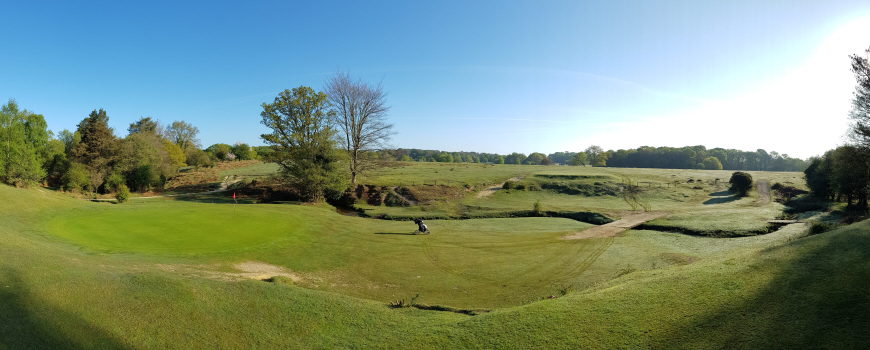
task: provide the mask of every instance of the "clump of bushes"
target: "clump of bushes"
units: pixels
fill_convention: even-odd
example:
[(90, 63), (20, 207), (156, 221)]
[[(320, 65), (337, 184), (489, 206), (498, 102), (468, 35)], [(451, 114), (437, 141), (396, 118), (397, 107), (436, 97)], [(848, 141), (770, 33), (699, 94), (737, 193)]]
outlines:
[(502, 188), (506, 190), (510, 190), (515, 188), (515, 182), (510, 180), (506, 180), (502, 187)]

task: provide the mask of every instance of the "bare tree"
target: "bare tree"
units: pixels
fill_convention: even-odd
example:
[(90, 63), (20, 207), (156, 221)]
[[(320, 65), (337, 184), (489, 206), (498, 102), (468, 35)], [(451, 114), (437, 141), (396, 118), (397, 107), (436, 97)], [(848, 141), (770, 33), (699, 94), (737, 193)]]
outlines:
[(354, 81), (348, 72), (339, 71), (327, 79), (324, 89), (331, 105), (335, 112), (334, 122), (343, 134), (342, 146), (348, 154), (351, 177), (351, 183), (355, 188), (357, 176), (371, 167), (373, 163), (369, 162), (363, 151), (368, 151), (384, 145), (394, 133), (392, 129), (393, 125), (387, 122), (386, 117), (390, 107), (386, 105), (386, 95), (380, 83), (374, 86), (366, 83), (359, 79)]

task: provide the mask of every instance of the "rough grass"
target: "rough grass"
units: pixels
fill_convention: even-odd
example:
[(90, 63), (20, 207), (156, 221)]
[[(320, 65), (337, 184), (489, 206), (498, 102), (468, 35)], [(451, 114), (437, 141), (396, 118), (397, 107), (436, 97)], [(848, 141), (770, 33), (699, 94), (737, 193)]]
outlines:
[(270, 174), (274, 172), (275, 167), (257, 160), (249, 160), (245, 161), (226, 161), (216, 163), (214, 167), (204, 167), (197, 169), (191, 169), (187, 171), (178, 173), (176, 176), (169, 180), (165, 186), (166, 192), (200, 192), (217, 188), (224, 178), (229, 175), (244, 174)]
[[(489, 180), (497, 183), (515, 176), (523, 177), (521, 183), (539, 190), (500, 190), (489, 196), (479, 198), (468, 192), (461, 198), (441, 199), (410, 207), (360, 206), (369, 216), (402, 217), (418, 216), (441, 217), (497, 216), (507, 213), (531, 210), (538, 201), (551, 211), (596, 212), (619, 218), (621, 213), (632, 208), (622, 197), (619, 188), (623, 179), (630, 179), (634, 185), (639, 185), (639, 198), (653, 210), (672, 212), (671, 216), (650, 222), (648, 228), (713, 236), (746, 236), (768, 232), (767, 220), (775, 219), (783, 210), (783, 206), (772, 201), (764, 206), (757, 206), (757, 194), (753, 191), (747, 198), (739, 198), (727, 191), (731, 171), (575, 167), (565, 166), (537, 166), (507, 165), (485, 168), (480, 165), (469, 165), (453, 178), (478, 179), (498, 175), (501, 179)], [(407, 182), (419, 174), (438, 169), (444, 165), (425, 163), (408, 163), (401, 168), (382, 170), (381, 177), (372, 177), (378, 181)], [(804, 189), (801, 173), (787, 172), (749, 172), (755, 180), (765, 179), (772, 183), (780, 183)]]

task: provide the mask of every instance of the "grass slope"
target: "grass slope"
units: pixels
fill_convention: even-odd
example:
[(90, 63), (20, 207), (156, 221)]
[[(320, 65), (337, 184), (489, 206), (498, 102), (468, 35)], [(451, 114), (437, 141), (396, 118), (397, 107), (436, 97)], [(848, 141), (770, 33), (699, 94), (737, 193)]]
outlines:
[[(624, 211), (632, 209), (619, 192), (620, 183), (627, 179), (640, 187), (640, 199), (654, 210), (672, 212), (671, 217), (659, 219), (651, 223), (655, 228), (719, 236), (747, 236), (767, 231), (767, 220), (775, 219), (783, 210), (783, 206), (775, 202), (759, 205), (757, 194), (753, 191), (747, 198), (738, 198), (727, 191), (731, 171), (618, 168), (553, 166), (498, 165), (485, 167), (479, 164), (466, 164), (449, 167), (445, 164), (419, 163), (397, 163), (404, 166), (382, 168), (363, 180), (379, 184), (408, 184), (414, 179), (437, 175), (457, 181), (497, 183), (518, 175), (525, 186), (536, 185), (544, 189), (539, 191), (517, 190), (500, 190), (489, 196), (479, 197), (468, 191), (461, 197), (435, 202), (425, 202), (418, 206), (395, 207), (358, 204), (368, 215), (447, 217), (496, 215), (500, 213), (531, 210), (535, 202), (540, 201), (545, 210), (569, 212), (596, 212), (619, 218)], [(802, 174), (794, 172), (750, 172), (755, 180), (766, 179), (772, 184), (777, 182), (803, 188)], [(607, 189), (594, 196), (592, 188)]]
[[(650, 231), (632, 231), (616, 240), (595, 263), (620, 265), (627, 257), (646, 250), (662, 259), (665, 252), (701, 258), (696, 262), (635, 271), (561, 298), (496, 309), (480, 316), (410, 309), (389, 309), (384, 303), (299, 287), (254, 281), (232, 282), (184, 275), (155, 267), (164, 264), (204, 262), (256, 254), (275, 257), (316, 244), (270, 251), (271, 242), (239, 251), (225, 251), (189, 256), (108, 252), (80, 247), (43, 230), (45, 221), (72, 210), (106, 210), (113, 205), (77, 201), (37, 190), (19, 190), (0, 185), (0, 257), (0, 349), (45, 348), (355, 348), (741, 348), (867, 348), (870, 344), (865, 330), (870, 329), (870, 222), (859, 223), (817, 236), (795, 240), (797, 228), (762, 236), (727, 239), (698, 238)], [(395, 241), (383, 241), (384, 255), (377, 259), (375, 247), (360, 253), (374, 260), (388, 261)], [(316, 225), (345, 227), (347, 222), (337, 219)], [(362, 237), (398, 238), (402, 235), (355, 236), (349, 232), (350, 242)], [(342, 245), (326, 243), (321, 255)], [(343, 233), (319, 235), (322, 243)], [(520, 255), (525, 245), (502, 252)], [(317, 262), (339, 259), (349, 249)], [(460, 240), (455, 246), (469, 245), (469, 249), (481, 249)], [(488, 244), (484, 236), (477, 243)]]

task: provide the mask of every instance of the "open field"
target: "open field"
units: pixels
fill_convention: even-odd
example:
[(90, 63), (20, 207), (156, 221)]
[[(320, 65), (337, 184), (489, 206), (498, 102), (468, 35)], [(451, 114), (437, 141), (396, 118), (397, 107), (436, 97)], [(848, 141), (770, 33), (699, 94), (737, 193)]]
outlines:
[[(242, 200), (233, 213), (232, 200), (216, 196), (192, 196), (184, 199), (154, 198), (121, 205), (80, 201), (40, 189), (22, 190), (0, 185), (0, 342), (0, 349), (41, 348), (584, 348), (861, 348), (869, 345), (865, 334), (870, 322), (866, 291), (870, 286), (870, 223), (864, 222), (803, 239), (805, 224), (792, 224), (769, 234), (732, 238), (714, 238), (638, 229), (607, 238), (566, 240), (560, 238), (595, 225), (558, 217), (497, 218), (466, 220), (426, 220), (434, 234), (415, 236), (412, 222), (379, 220), (341, 215), (328, 205), (258, 204)], [(560, 179), (569, 190), (596, 190), (580, 186), (628, 175), (635, 181), (660, 181), (674, 175), (695, 180), (691, 186), (641, 192), (642, 200), (672, 215), (652, 221), (649, 225), (749, 229), (782, 211), (780, 203), (757, 204), (756, 197), (730, 200), (714, 181), (725, 173), (639, 169), (529, 167), (522, 180), (550, 184), (552, 177), (534, 175), (593, 176)], [(543, 191), (502, 191), (480, 199), (471, 192), (449, 203), (432, 203), (443, 213), (529, 210), (536, 199), (552, 210), (601, 212), (616, 218), (630, 208), (622, 198)], [(402, 300), (467, 310), (471, 314), (388, 307), (390, 301)], [(461, 175), (467, 178), (499, 182), (519, 174), (519, 166), (512, 172)], [(752, 173), (773, 183), (793, 180), (795, 173)], [(427, 213), (418, 207), (377, 207), (370, 210)], [(259, 280), (268, 276), (286, 276), (271, 283)], [(263, 171), (241, 168), (239, 174)]]

